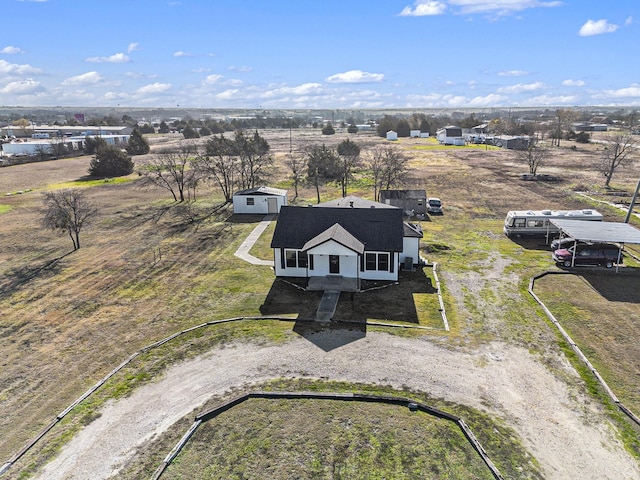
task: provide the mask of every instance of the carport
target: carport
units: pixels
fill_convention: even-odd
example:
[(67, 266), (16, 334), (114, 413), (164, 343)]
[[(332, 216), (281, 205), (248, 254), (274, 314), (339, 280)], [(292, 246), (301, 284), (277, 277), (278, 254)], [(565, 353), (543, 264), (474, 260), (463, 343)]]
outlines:
[[(551, 223), (560, 229), (561, 237), (565, 236), (574, 239), (574, 247), (578, 241), (597, 243), (614, 243), (619, 244), (618, 255), (618, 261), (616, 264), (616, 272), (618, 271), (620, 258), (625, 244), (640, 244), (640, 230), (627, 223), (615, 222), (594, 222), (578, 220), (554, 219), (550, 219)], [(575, 259), (575, 255), (572, 256), (572, 268), (574, 265)]]

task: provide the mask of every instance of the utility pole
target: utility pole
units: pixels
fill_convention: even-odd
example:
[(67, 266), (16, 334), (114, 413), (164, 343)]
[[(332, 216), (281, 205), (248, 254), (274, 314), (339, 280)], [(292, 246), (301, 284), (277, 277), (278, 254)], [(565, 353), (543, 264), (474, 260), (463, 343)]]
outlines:
[(638, 194), (640, 190), (640, 180), (639, 180), (635, 190), (634, 194), (630, 203), (629, 207), (624, 223), (629, 223)]

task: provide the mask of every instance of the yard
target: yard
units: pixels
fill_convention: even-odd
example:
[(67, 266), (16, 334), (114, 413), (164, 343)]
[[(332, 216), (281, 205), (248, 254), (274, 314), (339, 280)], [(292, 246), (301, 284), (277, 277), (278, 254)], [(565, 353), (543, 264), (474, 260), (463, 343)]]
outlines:
[[(127, 182), (77, 183), (86, 173), (88, 157), (0, 168), (0, 194), (13, 193), (0, 201), (3, 247), (0, 251), (0, 348), (3, 354), (0, 376), (0, 464), (12, 456), (78, 396), (135, 351), (172, 333), (211, 320), (238, 316), (277, 315), (306, 318), (313, 311), (320, 297), (274, 280), (272, 270), (239, 262), (232, 254), (256, 224), (232, 220), (229, 210), (214, 211), (221, 199), (215, 190), (199, 193), (197, 223), (161, 191), (138, 189), (135, 174)], [(406, 275), (397, 286), (341, 298), (336, 317), (352, 321), (379, 320), (432, 327), (428, 332), (401, 331), (404, 341), (434, 344), (463, 357), (469, 355), (483, 368), (486, 356), (476, 353), (496, 345), (526, 350), (582, 402), (585, 397), (597, 407), (604, 402), (598, 391), (571, 375), (559, 336), (525, 292), (531, 276), (553, 268), (549, 251), (539, 242), (513, 242), (502, 235), (502, 222), (507, 209), (577, 208), (596, 207), (611, 221), (620, 220), (622, 213), (576, 194), (579, 189), (602, 201), (613, 197), (599, 188), (603, 182), (595, 170), (597, 146), (579, 146), (575, 151), (567, 141), (541, 170), (560, 178), (558, 182), (522, 182), (519, 175), (527, 170), (504, 151), (457, 147), (425, 149), (418, 139), (397, 142), (411, 157), (413, 182), (444, 201), (446, 215), (423, 221), (423, 255), (439, 266), (452, 331), (443, 332), (430, 268)], [(621, 277), (627, 285), (636, 285), (636, 263), (630, 260), (619, 278), (596, 270), (583, 276), (547, 276), (538, 288), (571, 332), (624, 401), (638, 412), (636, 348), (639, 288), (615, 288)], [(130, 395), (180, 361), (243, 342), (258, 345), (284, 345), (301, 338), (300, 325), (272, 321), (225, 324), (209, 334), (194, 333), (140, 358), (134, 367), (112, 381), (90, 402), (51, 434), (50, 438), (9, 471), (9, 479), (34, 470), (84, 425), (91, 425), (108, 399)], [(96, 226), (83, 234), (83, 248), (70, 254), (70, 240), (37, 227), (40, 190), (72, 185), (85, 188), (102, 213)], [(528, 438), (517, 430), (529, 431), (518, 422), (509, 423), (509, 409), (470, 391), (452, 395), (452, 400), (445, 393), (432, 401), (451, 400), (451, 408), (466, 408), (474, 418), (490, 411), (533, 456), (546, 455), (540, 440)], [(274, 186), (290, 188), (282, 161), (289, 148), (289, 131), (264, 132), (277, 157)], [(610, 409), (609, 416), (619, 427), (627, 447), (636, 453), (631, 463), (638, 472), (638, 432)], [(637, 164), (614, 179), (616, 189), (631, 192), (640, 173)], [(306, 132), (296, 132), (295, 144), (341, 141)], [(269, 229), (251, 253), (269, 259)], [(553, 460), (541, 458), (542, 477), (575, 478), (571, 470), (551, 476), (548, 469)], [(514, 458), (496, 447), (488, 453), (506, 468)], [(369, 197), (373, 194), (362, 178), (350, 193)], [(312, 202), (316, 192), (302, 187), (298, 204)], [(323, 189), (323, 201), (340, 195), (337, 186)], [(537, 478), (535, 461), (520, 478)], [(367, 135), (362, 144), (375, 144), (384, 141)], [(400, 390), (406, 386), (389, 377), (387, 383)], [(575, 304), (567, 300), (587, 297), (590, 302)], [(386, 329), (368, 328), (365, 337)], [(229, 389), (247, 388), (230, 380)], [(583, 405), (600, 422), (608, 421)], [(356, 414), (345, 412), (331, 413), (351, 418)], [(358, 426), (360, 432), (370, 432), (371, 426)], [(632, 468), (622, 456), (621, 468)], [(521, 460), (528, 455), (522, 452), (513, 455)], [(366, 379), (350, 378), (354, 385)]]

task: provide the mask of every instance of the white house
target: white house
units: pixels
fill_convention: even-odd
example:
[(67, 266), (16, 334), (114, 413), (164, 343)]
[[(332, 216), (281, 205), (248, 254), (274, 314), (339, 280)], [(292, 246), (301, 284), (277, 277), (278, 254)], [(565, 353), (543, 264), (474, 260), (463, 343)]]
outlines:
[(396, 131), (391, 130), (386, 133), (386, 140), (391, 141), (396, 141), (398, 140), (398, 136)]
[(234, 214), (266, 214), (279, 213), (282, 206), (288, 205), (287, 192), (288, 191), (270, 187), (262, 186), (239, 191), (234, 194), (232, 199)]
[(275, 274), (279, 277), (324, 278), (352, 278), (359, 284), (360, 280), (378, 280), (397, 281), (400, 269), (410, 256), (412, 265), (419, 263), (419, 241), (422, 236), (420, 226), (404, 223), (402, 209), (352, 196), (318, 205), (306, 207), (287, 206), (281, 209), (271, 245), (274, 251)]

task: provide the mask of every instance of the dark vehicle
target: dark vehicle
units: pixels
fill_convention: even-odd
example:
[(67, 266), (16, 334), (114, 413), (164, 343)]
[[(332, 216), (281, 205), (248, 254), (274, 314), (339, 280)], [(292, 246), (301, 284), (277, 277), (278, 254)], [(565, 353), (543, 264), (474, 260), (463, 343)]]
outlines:
[(560, 249), (553, 252), (552, 257), (557, 264), (567, 267), (588, 265), (604, 266), (610, 269), (615, 264), (622, 264), (623, 261), (622, 254), (617, 246), (613, 244), (584, 244), (575, 246), (575, 257), (574, 254), (574, 246), (567, 249)]
[[(554, 251), (561, 249), (567, 249), (573, 246), (576, 241), (572, 238), (568, 237), (562, 238), (556, 238), (551, 242), (550, 247), (551, 250)], [(577, 241), (577, 245), (587, 245), (592, 244), (589, 242)]]

